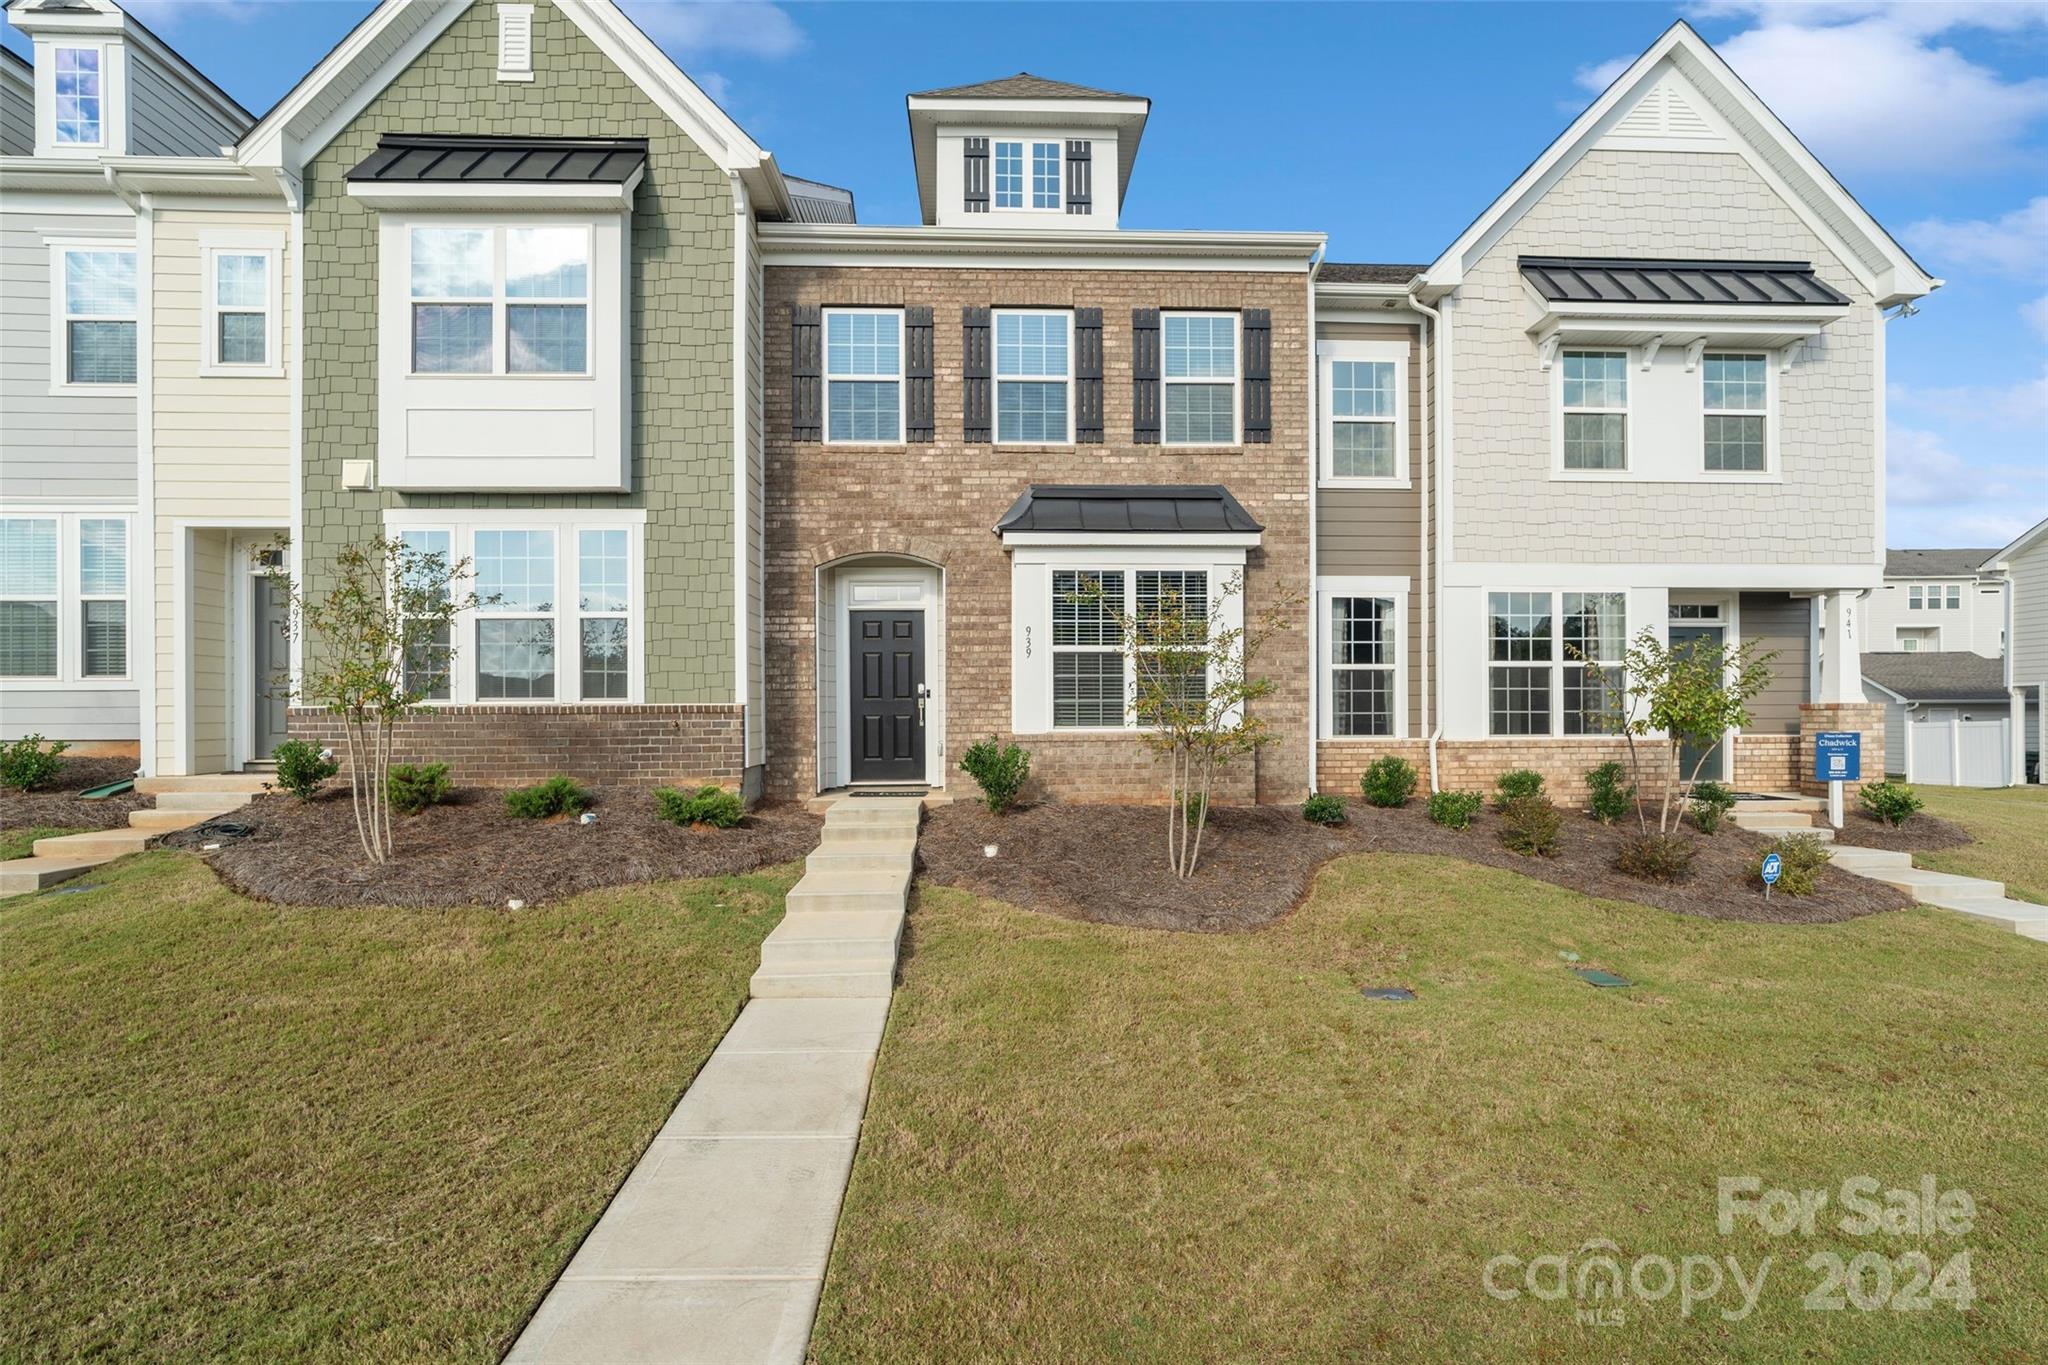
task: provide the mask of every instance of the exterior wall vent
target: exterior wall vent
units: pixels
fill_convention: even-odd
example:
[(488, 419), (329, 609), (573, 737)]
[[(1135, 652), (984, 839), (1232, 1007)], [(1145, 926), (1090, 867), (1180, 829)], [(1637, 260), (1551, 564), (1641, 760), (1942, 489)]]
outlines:
[(497, 8), (498, 28), (497, 78), (502, 81), (531, 81), (533, 77), (532, 52), (532, 30), (534, 6), (530, 4), (499, 4)]

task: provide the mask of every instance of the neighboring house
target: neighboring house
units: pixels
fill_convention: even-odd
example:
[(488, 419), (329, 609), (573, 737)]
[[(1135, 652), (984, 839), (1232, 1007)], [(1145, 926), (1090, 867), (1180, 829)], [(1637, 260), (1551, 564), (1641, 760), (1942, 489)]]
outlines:
[[(33, 66), (10, 54), (1, 66), (0, 250), (6, 307), (0, 309), (1, 401), (5, 407), (0, 484), (0, 664), (7, 735), (32, 732), (114, 752), (136, 752), (153, 724), (142, 703), (151, 683), (155, 574), (145, 547), (151, 537), (148, 431), (152, 392), (149, 357), (166, 364), (171, 351), (151, 351), (150, 219), (144, 196), (167, 190), (196, 157), (213, 160), (251, 125), (251, 116), (139, 23), (105, 0), (13, 0), (7, 17), (34, 42)], [(199, 495), (210, 507), (227, 494), (208, 488)]]
[(2013, 698), (2007, 686), (2003, 661), (1967, 652), (1945, 654), (1911, 651), (1863, 654), (1863, 686), (1869, 699), (1884, 705), (1886, 767), (1888, 775), (1930, 785), (2003, 786), (2013, 783)]
[(2014, 714), (2025, 716), (2022, 724), (2015, 727), (2014, 779), (2037, 783), (2048, 780), (2043, 771), (2041, 738), (2044, 711), (2048, 711), (2048, 518), (2041, 520), (2007, 546), (1986, 558), (1981, 571), (1999, 574), (2005, 582), (2008, 619), (2004, 682), (2012, 693)]
[(1995, 550), (1989, 547), (1976, 549), (1916, 549), (1887, 551), (1883, 586), (1870, 597), (1865, 608), (1866, 647), (1879, 652), (1966, 652), (1992, 659), (2002, 658), (2005, 651), (2006, 613), (2003, 581), (1995, 574), (1980, 572)]

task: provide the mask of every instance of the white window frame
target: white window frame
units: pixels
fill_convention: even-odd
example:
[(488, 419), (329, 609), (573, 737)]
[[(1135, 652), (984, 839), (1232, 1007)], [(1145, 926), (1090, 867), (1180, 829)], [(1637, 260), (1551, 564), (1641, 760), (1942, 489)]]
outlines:
[[(1408, 738), (1409, 703), (1408, 684), (1408, 616), (1411, 579), (1398, 576), (1321, 576), (1316, 581), (1318, 735), (1321, 739), (1344, 743), (1369, 744)], [(1338, 599), (1371, 598), (1391, 600), (1389, 664), (1374, 666), (1339, 665), (1334, 658), (1334, 629), (1331, 623), (1333, 605)], [(1362, 671), (1380, 667), (1392, 672), (1390, 732), (1382, 736), (1344, 735), (1335, 731), (1335, 671), (1341, 666)]]
[[(107, 150), (111, 147), (112, 119), (115, 103), (112, 49), (106, 42), (65, 40), (51, 41), (45, 57), (50, 71), (47, 144), (59, 154), (80, 154)], [(56, 108), (56, 79), (59, 54), (67, 51), (92, 51), (98, 59), (99, 91), (98, 138), (92, 142), (60, 140)]]
[[(1063, 212), (1065, 205), (1065, 138), (1040, 134), (1008, 132), (989, 137), (989, 204), (994, 211), (1045, 214)], [(1006, 205), (1001, 200), (997, 176), (1003, 146), (1017, 146), (1020, 158), (1020, 202)], [(1045, 145), (1053, 148), (1055, 186), (1052, 204), (1040, 205), (1035, 202), (1036, 194), (1037, 150)]]
[(1941, 652), (1942, 627), (1935, 625), (1923, 626), (1898, 626), (1894, 628), (1894, 649), (1901, 652)]
[[(1243, 319), (1240, 313), (1227, 310), (1201, 309), (1169, 309), (1161, 311), (1159, 365), (1161, 387), (1160, 400), (1160, 439), (1162, 446), (1188, 450), (1237, 448), (1242, 445)], [(1215, 378), (1167, 377), (1166, 323), (1169, 317), (1226, 319), (1231, 323), (1230, 438), (1223, 442), (1211, 441), (1177, 442), (1168, 438), (1168, 394), (1170, 386), (1181, 385), (1215, 387), (1223, 382)]]
[[(1638, 385), (1632, 377), (1638, 366), (1639, 350), (1634, 347), (1582, 343), (1560, 347), (1552, 371), (1551, 396), (1552, 420), (1552, 473), (1555, 478), (1570, 480), (1614, 480), (1636, 478), (1637, 448), (1634, 411), (1634, 399)], [(1580, 469), (1568, 467), (1565, 462), (1565, 420), (1567, 415), (1618, 415), (1624, 418), (1623, 466), (1612, 469)], [(1621, 355), (1625, 390), (1624, 403), (1619, 407), (1566, 407), (1564, 400), (1566, 357), (1572, 354)]]
[[(1411, 351), (1408, 341), (1374, 340), (1331, 340), (1317, 344), (1320, 436), (1319, 483), (1324, 488), (1403, 489), (1410, 488), (1413, 456), (1409, 443), (1409, 362)], [(1391, 419), (1344, 418), (1344, 424), (1392, 425), (1395, 475), (1388, 477), (1338, 476), (1334, 468), (1334, 436), (1339, 420), (1334, 412), (1334, 365), (1339, 362), (1393, 363), (1395, 367), (1395, 412)]]
[[(548, 509), (473, 509), (456, 510), (395, 509), (385, 512), (385, 533), (393, 537), (403, 531), (443, 530), (450, 533), (453, 562), (470, 561), (469, 575), (453, 587), (458, 597), (476, 590), (476, 532), (481, 531), (546, 531), (555, 536), (555, 598), (552, 613), (510, 612), (477, 608), (456, 613), (450, 625), (454, 659), (450, 672), (450, 697), (421, 703), (429, 707), (456, 706), (525, 707), (565, 705), (625, 706), (643, 703), (647, 670), (645, 642), (646, 577), (644, 572), (645, 510), (560, 509), (552, 518)], [(628, 690), (625, 698), (583, 698), (581, 673), (581, 620), (578, 552), (582, 530), (620, 530), (627, 531)], [(482, 698), (477, 695), (477, 620), (482, 619), (530, 619), (552, 619), (556, 651), (555, 696), (544, 698)], [(586, 613), (595, 617), (618, 613)]]
[[(282, 377), (285, 373), (282, 354), (283, 236), (277, 233), (208, 231), (201, 235), (203, 306), (199, 373), (211, 377)], [(265, 360), (260, 363), (230, 363), (220, 357), (219, 317), (223, 312), (246, 313), (254, 310), (243, 307), (223, 308), (219, 305), (217, 260), (225, 256), (259, 256), (266, 260), (266, 300), (262, 311), (265, 321)]]
[[(1001, 446), (1026, 446), (1073, 445), (1075, 441), (1075, 390), (1074, 379), (1076, 334), (1072, 309), (995, 309), (991, 321), (991, 345), (990, 368), (993, 381), (991, 420), (995, 444)], [(999, 360), (1001, 323), (1005, 317), (1035, 317), (1059, 317), (1066, 327), (1066, 367), (1063, 374), (1003, 376)], [(1001, 397), (1004, 384), (1059, 382), (1064, 388), (1066, 421), (1064, 435), (1057, 439), (1034, 439), (1004, 440), (1001, 435)]]
[[(1777, 436), (1775, 414), (1778, 406), (1776, 376), (1779, 368), (1771, 352), (1723, 346), (1717, 349), (1709, 345), (1702, 353), (1698, 374), (1700, 415), (1699, 472), (1708, 480), (1755, 480), (1777, 475)], [(1706, 421), (1715, 416), (1758, 417), (1762, 419), (1765, 464), (1760, 470), (1713, 470), (1706, 467)], [(1706, 404), (1707, 361), (1730, 358), (1753, 359), (1763, 362), (1765, 405), (1762, 409), (1709, 408)]]
[[(821, 420), (823, 443), (827, 445), (881, 447), (905, 444), (907, 420), (905, 375), (907, 362), (907, 328), (904, 309), (883, 307), (827, 307), (821, 310), (820, 351), (821, 391)], [(830, 319), (836, 316), (887, 316), (895, 319), (898, 327), (897, 367), (894, 372), (833, 374), (830, 360)], [(837, 439), (831, 435), (831, 386), (835, 381), (855, 383), (893, 383), (897, 393), (897, 428), (893, 437), (879, 440)]]
[[(631, 644), (634, 610), (641, 592), (634, 574), (633, 534), (627, 526), (578, 525), (573, 531), (574, 544), (569, 551), (558, 550), (558, 567), (566, 570), (573, 558), (574, 597), (572, 611), (578, 695), (583, 692), (583, 627), (586, 622), (597, 620), (617, 620), (626, 623), (629, 641), (628, 674), (628, 693), (632, 692), (637, 653)], [(622, 609), (586, 609), (582, 603), (584, 585), (582, 579), (583, 537), (593, 534), (624, 534), (626, 542), (626, 606)], [(592, 701), (620, 701), (624, 698), (588, 698)]]
[[(1600, 663), (1616, 668), (1620, 675), (1617, 685), (1625, 690), (1628, 676), (1621, 657), (1608, 661), (1574, 659), (1568, 655), (1564, 638), (1564, 600), (1568, 595), (1619, 596), (1622, 602), (1622, 628), (1619, 642), (1624, 654), (1636, 625), (1634, 595), (1623, 588), (1572, 585), (1558, 588), (1516, 585), (1484, 587), (1479, 593), (1481, 639), (1479, 657), (1486, 672), (1480, 690), (1481, 718), (1479, 732), (1483, 738), (1511, 741), (1552, 738), (1577, 740), (1602, 737), (1598, 732), (1572, 732), (1565, 730), (1565, 678), (1567, 669)], [(1494, 661), (1491, 656), (1493, 611), (1491, 601), (1495, 593), (1511, 593), (1547, 597), (1550, 623), (1550, 654), (1548, 660)], [(1548, 670), (1549, 715), (1547, 729), (1523, 734), (1495, 732), (1492, 728), (1492, 679), (1497, 669), (1543, 668)], [(1710, 624), (1722, 623), (1726, 617), (1704, 618)]]
[[(595, 297), (599, 287), (595, 234), (589, 221), (495, 219), (467, 221), (414, 221), (406, 226), (404, 293), (407, 299), (405, 369), (413, 378), (437, 381), (509, 380), (540, 382), (587, 380), (593, 376), (596, 357), (597, 312)], [(492, 254), (492, 289), (490, 297), (416, 296), (411, 293), (411, 231), (418, 229), (475, 230), (490, 234)], [(507, 291), (508, 232), (528, 228), (574, 229), (584, 233), (586, 290), (581, 298), (552, 296), (511, 298)], [(481, 372), (420, 371), (416, 368), (415, 309), (420, 306), (451, 305), (472, 306), (487, 302), (492, 310), (492, 368)], [(572, 305), (584, 308), (585, 368), (579, 371), (514, 371), (509, 368), (509, 320), (511, 308), (526, 305)]]
[[(136, 238), (63, 237), (46, 239), (49, 250), (49, 293), (50, 315), (49, 390), (53, 396), (132, 396), (137, 392), (138, 382), (114, 383), (74, 382), (70, 377), (69, 324), (74, 321), (123, 321), (136, 323), (136, 353), (137, 381), (146, 358), (143, 354), (140, 315), (143, 303), (143, 282)], [(136, 311), (131, 314), (70, 314), (66, 286), (66, 256), (79, 252), (124, 252), (137, 260)]]
[[(392, 538), (402, 538), (406, 535), (440, 533), (449, 537), (448, 566), (451, 571), (461, 561), (454, 526), (447, 524), (410, 524), (391, 528)], [(449, 697), (421, 699), (423, 705), (443, 705), (451, 703), (455, 685), (454, 671), (451, 663), (447, 685), (450, 693)], [(461, 627), (452, 619), (448, 625), (450, 636), (450, 650), (456, 657), (460, 657), (461, 645), (457, 632)], [(474, 586), (470, 581), (450, 581), (450, 594), (458, 596), (466, 593)]]
[[(56, 522), (57, 555), (56, 675), (52, 676), (11, 676), (0, 680), (9, 690), (61, 686), (67, 690), (126, 690), (135, 687), (138, 676), (135, 598), (137, 547), (135, 541), (135, 513), (126, 510), (83, 507), (69, 509), (35, 508), (0, 508), (0, 518)], [(83, 594), (81, 522), (94, 520), (118, 521), (124, 524), (125, 565), (123, 594)], [(126, 641), (124, 652), (125, 671), (119, 675), (87, 675), (84, 670), (83, 603), (87, 601), (123, 601)], [(52, 599), (22, 597), (7, 600), (47, 601)]]

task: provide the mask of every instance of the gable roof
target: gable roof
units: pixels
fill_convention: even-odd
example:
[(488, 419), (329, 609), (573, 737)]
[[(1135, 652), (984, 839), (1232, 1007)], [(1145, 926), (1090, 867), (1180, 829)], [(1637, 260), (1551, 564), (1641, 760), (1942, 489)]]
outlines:
[(1980, 566), (1985, 570), (1993, 570), (2009, 566), (2009, 561), (2026, 551), (2048, 534), (2048, 518), (2043, 518), (2009, 544), (1987, 557)]
[(1810, 228), (1837, 250), (1844, 263), (1884, 306), (1924, 296), (1943, 283), (1923, 270), (1686, 21), (1677, 20), (1597, 97), (1458, 237), (1429, 268), (1423, 291), (1430, 298), (1440, 297), (1461, 284), (1466, 271), (1668, 72), (1674, 69), (1701, 92), (1713, 116), (1731, 128), (1740, 151)]
[(1920, 651), (1916, 652), (1865, 652), (1859, 657), (1863, 678), (1906, 702), (2007, 701), (2008, 694), (2004, 676), (2004, 661), (1967, 652)]
[[(191, 86), (193, 93), (214, 106), (225, 124), (244, 131), (256, 122), (256, 116), (132, 13), (109, 0), (9, 0), (5, 7), (25, 34), (31, 30), (18, 22), (23, 15), (75, 16), (62, 27), (86, 26), (129, 37)], [(32, 70), (31, 62), (8, 50), (26, 70)]]
[(1886, 577), (1971, 577), (1997, 551), (1985, 548), (1973, 549), (1932, 548), (1928, 549), (1887, 549), (1884, 573)]
[(1020, 72), (1015, 75), (973, 84), (916, 92), (910, 98), (929, 99), (972, 99), (983, 98), (1144, 100), (1145, 97), (1090, 88), (1042, 77), (1026, 72)]
[(1405, 284), (1429, 268), (1426, 264), (1395, 264), (1334, 262), (1324, 261), (1318, 269), (1317, 278), (1319, 283)]

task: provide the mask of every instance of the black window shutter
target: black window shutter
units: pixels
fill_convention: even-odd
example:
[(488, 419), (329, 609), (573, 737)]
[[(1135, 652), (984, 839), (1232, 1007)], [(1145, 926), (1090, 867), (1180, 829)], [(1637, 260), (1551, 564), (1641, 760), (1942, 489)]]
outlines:
[(935, 429), (933, 380), (934, 331), (933, 312), (930, 306), (912, 306), (905, 309), (906, 437), (909, 442), (929, 443), (935, 439)]
[(991, 438), (991, 310), (986, 307), (965, 307), (963, 311), (963, 342), (962, 365), (963, 391), (963, 439), (968, 442), (989, 442)]
[(1076, 308), (1074, 315), (1075, 343), (1075, 437), (1078, 444), (1101, 444), (1104, 439), (1102, 315), (1101, 308)]
[(1242, 348), (1243, 442), (1247, 444), (1270, 443), (1272, 434), (1271, 393), (1270, 311), (1265, 309), (1244, 309), (1242, 316)]
[(793, 441), (816, 442), (822, 438), (821, 307), (793, 305), (791, 311), (792, 358), (791, 365), (791, 433)]
[(1087, 215), (1092, 213), (1092, 142), (1085, 139), (1066, 141), (1066, 212), (1071, 215)]
[(989, 139), (982, 137), (963, 138), (963, 162), (964, 210), (968, 212), (989, 212)]
[(1155, 444), (1160, 442), (1161, 383), (1160, 311), (1155, 309), (1133, 309), (1132, 321), (1133, 337), (1132, 371), (1133, 377), (1133, 440), (1142, 444)]

